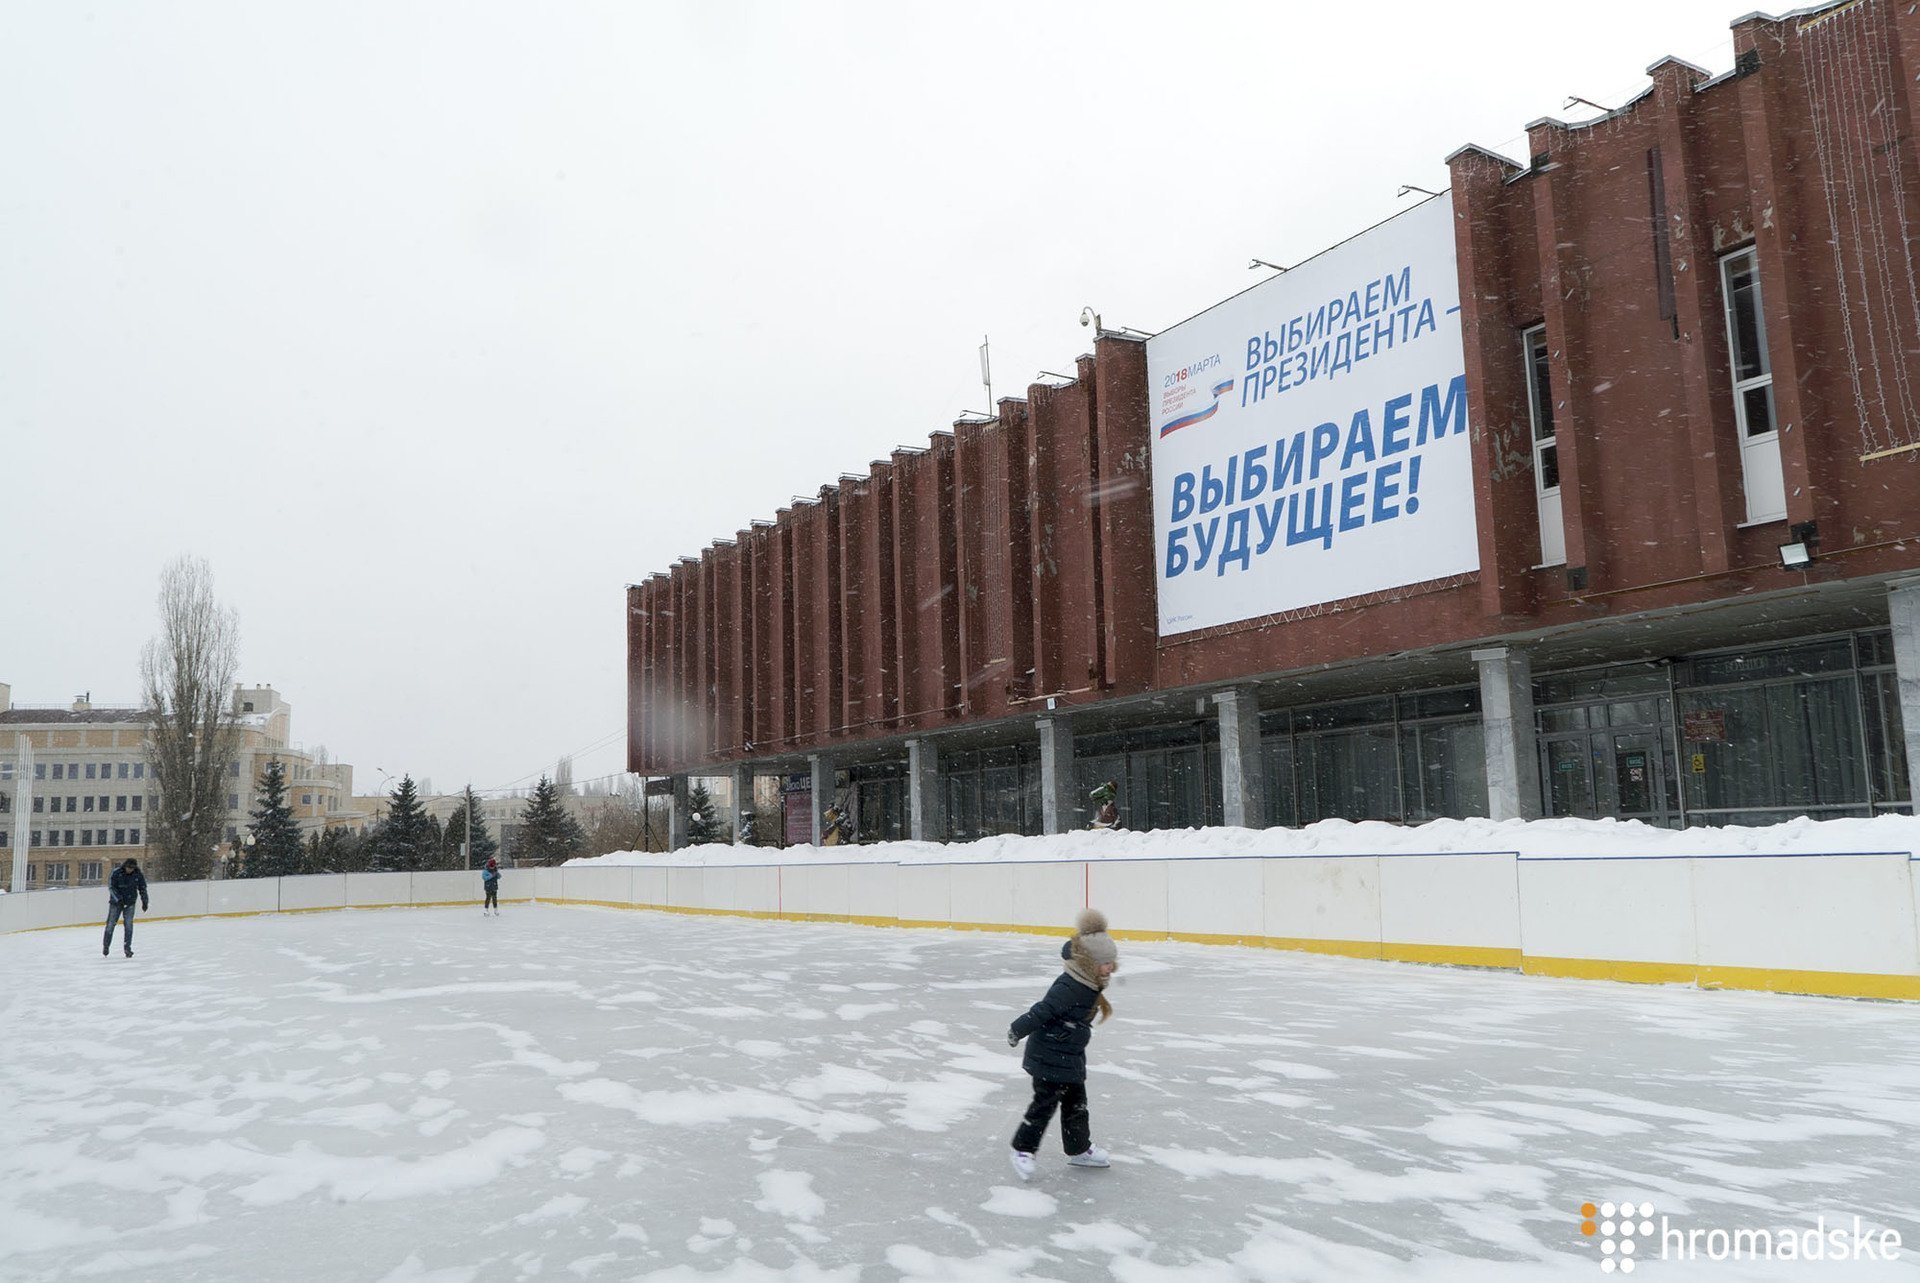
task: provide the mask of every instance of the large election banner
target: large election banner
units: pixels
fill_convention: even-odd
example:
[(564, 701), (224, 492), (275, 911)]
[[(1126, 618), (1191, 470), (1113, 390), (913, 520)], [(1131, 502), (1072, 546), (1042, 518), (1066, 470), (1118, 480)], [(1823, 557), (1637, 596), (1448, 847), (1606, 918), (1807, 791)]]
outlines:
[(1168, 636), (1475, 570), (1478, 559), (1451, 198), (1443, 194), (1157, 336), (1147, 343), (1161, 636)]

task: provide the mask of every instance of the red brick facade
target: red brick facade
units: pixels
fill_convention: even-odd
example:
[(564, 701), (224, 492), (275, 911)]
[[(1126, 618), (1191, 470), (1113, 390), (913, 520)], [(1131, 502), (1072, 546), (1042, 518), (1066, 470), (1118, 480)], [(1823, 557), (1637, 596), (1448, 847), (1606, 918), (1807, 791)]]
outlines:
[[(1715, 78), (1671, 59), (1655, 65), (1645, 94), (1594, 123), (1532, 125), (1525, 167), (1472, 147), (1451, 157), (1481, 559), (1479, 573), (1158, 640), (1144, 348), (1103, 334), (1071, 383), (1001, 402), (997, 422), (959, 424), (919, 451), (902, 451), (629, 590), (629, 769), (655, 775), (834, 750), (898, 753), (886, 742), (943, 729), (982, 728), (1046, 708), (1138, 709), (1152, 696), (1264, 679), (1303, 698), (1407, 679), (1471, 680), (1470, 646), (1505, 640), (1540, 643), (1548, 656), (1627, 657), (1701, 639), (1700, 607), (1746, 602), (1734, 629), (1786, 613), (1852, 627), (1887, 577), (1920, 569), (1920, 448), (1920, 380), (1920, 159), (1913, 136), (1920, 16), (1891, 0), (1855, 0), (1794, 18), (1745, 20), (1735, 28), (1736, 70)], [(1747, 525), (1720, 259), (1750, 244), (1757, 251), (1787, 518)], [(1542, 569), (1522, 333), (1543, 323), (1550, 351), (1566, 560)], [(1817, 522), (1818, 553), (1805, 573), (1782, 571), (1778, 549), (1803, 522)]]

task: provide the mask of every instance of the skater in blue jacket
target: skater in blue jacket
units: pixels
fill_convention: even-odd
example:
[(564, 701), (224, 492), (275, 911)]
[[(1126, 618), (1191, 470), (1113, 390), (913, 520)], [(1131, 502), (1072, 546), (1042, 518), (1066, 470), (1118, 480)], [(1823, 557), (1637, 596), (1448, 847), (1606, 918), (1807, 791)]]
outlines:
[(1102, 912), (1088, 907), (1079, 914), (1076, 933), (1060, 950), (1067, 966), (1042, 999), (1010, 1025), (1009, 1046), (1028, 1040), (1022, 1064), (1033, 1080), (1034, 1096), (1011, 1143), (1011, 1163), (1022, 1180), (1030, 1180), (1035, 1172), (1035, 1152), (1056, 1110), (1060, 1111), (1062, 1140), (1070, 1166), (1104, 1168), (1110, 1165), (1109, 1153), (1092, 1143), (1086, 1083), (1086, 1055), (1096, 1010), (1102, 1022), (1113, 1014), (1104, 992), (1117, 965), (1117, 947), (1107, 931), (1107, 920)]
[(496, 859), (490, 858), (483, 872), (483, 885), (485, 900), (483, 907), (483, 915), (490, 913), (495, 916), (499, 914), (498, 891), (501, 876)]

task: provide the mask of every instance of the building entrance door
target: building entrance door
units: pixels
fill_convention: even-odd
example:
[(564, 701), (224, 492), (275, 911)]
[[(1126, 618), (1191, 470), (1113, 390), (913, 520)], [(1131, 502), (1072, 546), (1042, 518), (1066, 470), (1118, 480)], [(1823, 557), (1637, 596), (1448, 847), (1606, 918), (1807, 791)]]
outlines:
[(1673, 818), (1667, 802), (1668, 794), (1658, 736), (1653, 732), (1600, 729), (1541, 736), (1540, 753), (1547, 815), (1559, 817), (1639, 819), (1661, 827), (1671, 827)]

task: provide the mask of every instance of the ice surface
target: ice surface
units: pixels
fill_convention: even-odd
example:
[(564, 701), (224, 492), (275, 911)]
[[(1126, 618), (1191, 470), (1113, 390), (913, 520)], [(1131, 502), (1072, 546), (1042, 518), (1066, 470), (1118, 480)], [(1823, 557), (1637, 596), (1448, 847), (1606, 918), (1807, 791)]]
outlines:
[[(496, 918), (441, 908), (140, 923), (137, 959), (100, 958), (88, 929), (0, 937), (0, 1279), (731, 1280), (1507, 1280), (1600, 1278), (1598, 1249), (1577, 1229), (1582, 1202), (1634, 1198), (1687, 1223), (1769, 1227), (1860, 1216), (1920, 1247), (1914, 1192), (1920, 1189), (1920, 1010), (1904, 1005), (1608, 984), (1198, 945), (1123, 943), (1113, 1018), (1091, 1046), (1093, 1135), (1115, 1155), (1111, 1170), (1068, 1169), (1054, 1129), (1032, 1186), (1012, 1180), (1006, 1146), (1028, 1091), (1004, 1028), (1057, 974), (1057, 941), (1032, 936), (761, 921), (528, 905)], [(1920, 1278), (1920, 1255), (1893, 1264), (1773, 1267), (1646, 1260), (1635, 1279)]]

